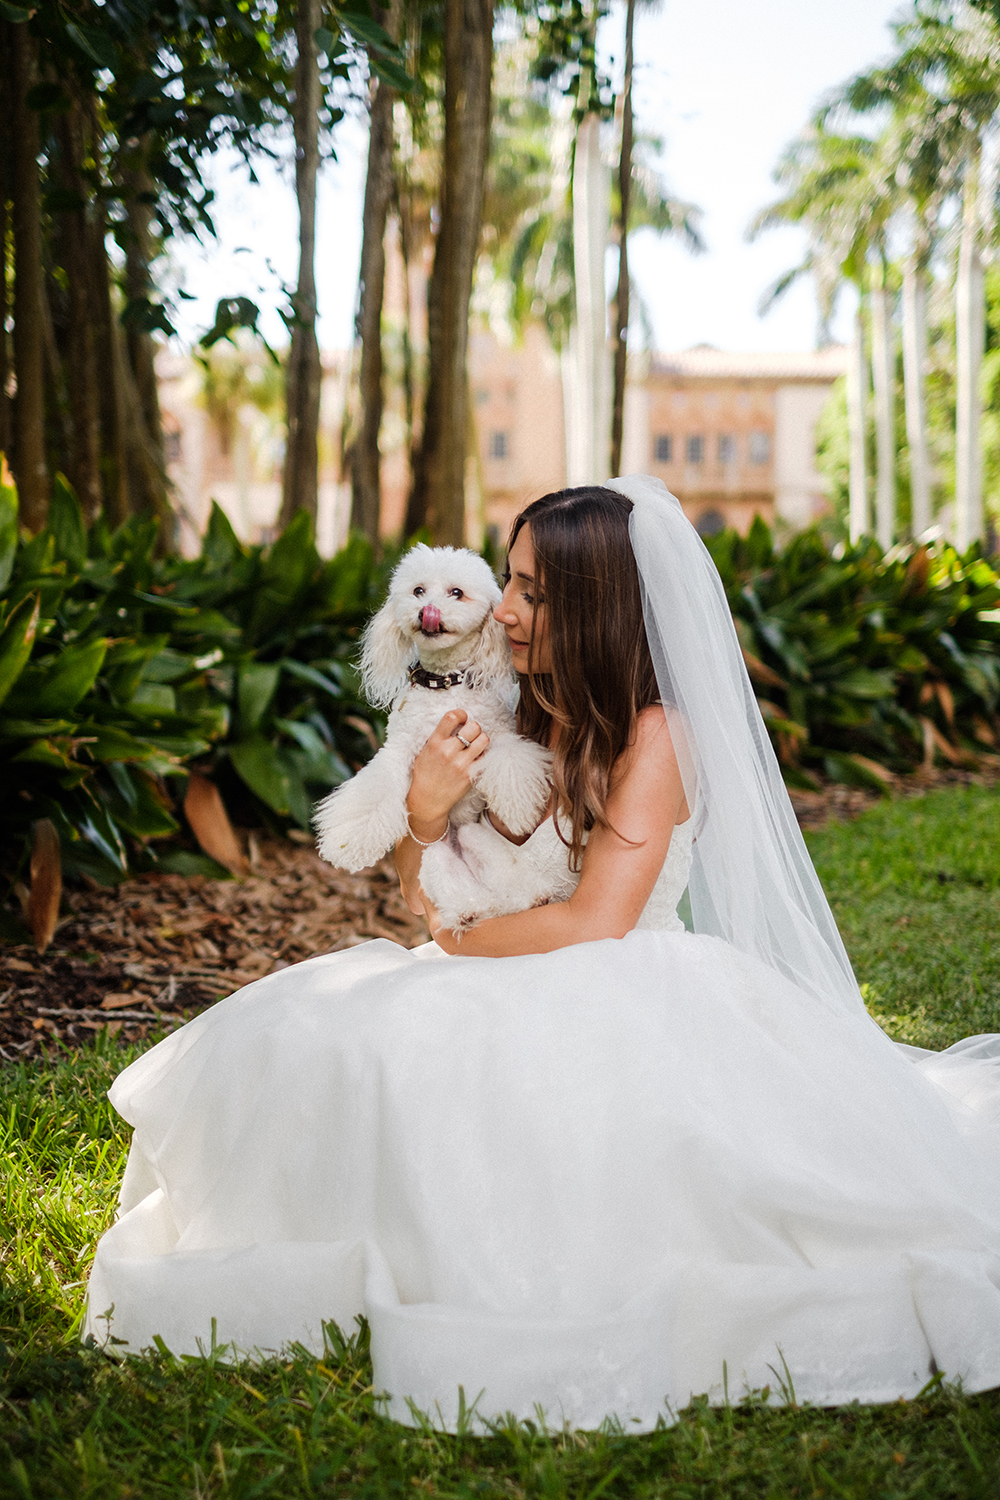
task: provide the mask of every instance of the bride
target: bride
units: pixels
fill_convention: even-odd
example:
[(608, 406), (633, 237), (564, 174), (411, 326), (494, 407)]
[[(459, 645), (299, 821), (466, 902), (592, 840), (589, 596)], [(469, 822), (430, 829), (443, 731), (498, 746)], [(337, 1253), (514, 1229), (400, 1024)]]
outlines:
[[(317, 958), (256, 981), (158, 1044), (118, 1077), (110, 1098), (135, 1129), (116, 1222), (99, 1243), (89, 1293), (88, 1331), (136, 1353), (160, 1336), (177, 1354), (223, 1340), (246, 1352), (276, 1350), (293, 1340), (322, 1351), (324, 1321), (370, 1320), (375, 1387), (403, 1423), (416, 1407), (453, 1429), (462, 1401), (486, 1420), (501, 1412), (587, 1428), (613, 1415), (631, 1430), (646, 1431), (704, 1391), (715, 1402), (766, 1385), (815, 1404), (913, 1397), (937, 1370), (977, 1391), (1000, 1381), (1000, 1037), (973, 1039), (936, 1055), (894, 1045), (868, 1016), (791, 811), (743, 665), (718, 575), (695, 532), (659, 481), (636, 476), (539, 499), (516, 520), (499, 610), (521, 683), (520, 728), (554, 750), (552, 809), (517, 857), (568, 866), (578, 884), (566, 901), (483, 922), (460, 937), (444, 930), (418, 886), (421, 850), (445, 833), (448, 810), (466, 791), (487, 737), (461, 713), (446, 714), (416, 763), (408, 802), (411, 833), (396, 853), (406, 899), (426, 911), (436, 941), (410, 953), (385, 940)], [(675, 913), (686, 890), (690, 931)]]

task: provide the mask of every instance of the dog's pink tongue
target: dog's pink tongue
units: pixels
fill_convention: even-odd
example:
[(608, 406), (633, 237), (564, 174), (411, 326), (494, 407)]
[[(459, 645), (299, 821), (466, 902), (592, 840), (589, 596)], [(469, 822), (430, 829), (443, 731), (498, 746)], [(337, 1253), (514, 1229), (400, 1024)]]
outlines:
[(426, 604), (421, 611), (421, 625), (424, 632), (432, 634), (439, 632), (441, 619), (440, 610), (435, 604)]

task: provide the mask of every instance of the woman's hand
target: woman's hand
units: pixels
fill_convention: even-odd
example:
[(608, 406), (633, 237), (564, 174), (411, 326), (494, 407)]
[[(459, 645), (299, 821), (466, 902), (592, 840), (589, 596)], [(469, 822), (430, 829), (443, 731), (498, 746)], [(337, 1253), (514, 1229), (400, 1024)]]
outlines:
[(410, 910), (417, 914), (428, 914), (428, 906), (419, 885), (419, 871), (424, 847), (446, 834), (450, 810), (471, 789), (473, 768), (489, 746), (489, 738), (464, 710), (452, 710), (443, 717), (415, 759), (406, 805), (410, 833), (396, 844), (395, 861), (403, 895)]
[(418, 840), (429, 843), (444, 834), (451, 809), (471, 789), (475, 764), (489, 748), (489, 738), (465, 710), (457, 709), (445, 714), (415, 759), (407, 802), (410, 828)]

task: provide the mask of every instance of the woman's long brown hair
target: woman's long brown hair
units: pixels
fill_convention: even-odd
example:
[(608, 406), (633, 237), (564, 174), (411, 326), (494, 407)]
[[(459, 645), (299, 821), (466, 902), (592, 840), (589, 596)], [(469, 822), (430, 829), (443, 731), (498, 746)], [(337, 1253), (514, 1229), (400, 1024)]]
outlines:
[[(522, 734), (547, 745), (553, 724), (561, 729), (553, 763), (557, 830), (570, 849), (571, 865), (579, 866), (585, 832), (596, 826), (609, 826), (605, 811), (614, 763), (633, 739), (638, 713), (659, 700), (657, 684), (645, 632), (638, 574), (627, 529), (632, 503), (615, 491), (599, 487), (581, 487), (554, 492), (535, 501), (514, 519), (508, 546), (512, 546), (523, 525), (529, 525), (535, 560), (536, 590), (544, 597), (552, 670), (544, 676), (530, 670), (535, 649), (533, 624), (527, 671), (522, 677), (517, 726)], [(570, 839), (559, 829), (559, 813), (569, 817)]]

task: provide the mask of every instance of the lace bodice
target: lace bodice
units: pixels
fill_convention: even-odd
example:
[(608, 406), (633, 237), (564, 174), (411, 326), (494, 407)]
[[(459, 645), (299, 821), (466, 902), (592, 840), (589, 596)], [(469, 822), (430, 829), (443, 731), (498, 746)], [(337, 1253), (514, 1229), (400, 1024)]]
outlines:
[[(681, 931), (683, 926), (676, 909), (687, 885), (692, 853), (692, 819), (674, 827), (666, 860), (647, 903), (636, 924), (636, 930), (658, 930)], [(545, 874), (550, 874), (554, 884), (558, 881), (560, 892), (556, 899), (566, 899), (581, 878), (568, 868), (568, 850), (557, 835), (552, 818), (548, 818), (536, 829), (525, 843), (517, 848), (517, 855)]]

